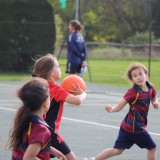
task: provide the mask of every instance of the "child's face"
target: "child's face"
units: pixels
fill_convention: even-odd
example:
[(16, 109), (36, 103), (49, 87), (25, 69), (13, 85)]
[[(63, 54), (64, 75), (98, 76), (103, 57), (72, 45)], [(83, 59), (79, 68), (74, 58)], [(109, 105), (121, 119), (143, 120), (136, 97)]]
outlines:
[(136, 85), (143, 86), (145, 84), (146, 84), (147, 77), (143, 69), (141, 68), (140, 68), (133, 70), (131, 73), (131, 75), (133, 83), (138, 84)]
[(53, 74), (52, 74), (55, 81), (59, 80), (60, 78), (61, 80), (61, 70), (59, 66), (59, 64), (57, 60), (54, 60)]

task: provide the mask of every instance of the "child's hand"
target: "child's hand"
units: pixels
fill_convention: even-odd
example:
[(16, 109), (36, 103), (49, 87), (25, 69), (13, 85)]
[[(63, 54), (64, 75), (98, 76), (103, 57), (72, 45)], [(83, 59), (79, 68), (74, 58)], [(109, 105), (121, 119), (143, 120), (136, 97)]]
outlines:
[(75, 95), (79, 95), (83, 93), (85, 91), (81, 89), (78, 83), (77, 84), (75, 87), (74, 83), (72, 86), (76, 89), (74, 90), (69, 90), (69, 92), (71, 92)]
[(160, 108), (160, 104), (159, 106), (158, 102), (153, 102), (153, 106), (155, 109), (159, 109)]
[(61, 160), (67, 160), (64, 154), (63, 154), (59, 151), (57, 151), (56, 157)]
[(62, 153), (58, 150), (51, 146), (50, 148), (50, 152), (52, 156), (53, 155), (57, 157), (58, 159), (63, 160), (67, 160), (67, 159), (63, 153)]
[(105, 108), (109, 113), (112, 112), (113, 109), (112, 108), (110, 105), (106, 105)]

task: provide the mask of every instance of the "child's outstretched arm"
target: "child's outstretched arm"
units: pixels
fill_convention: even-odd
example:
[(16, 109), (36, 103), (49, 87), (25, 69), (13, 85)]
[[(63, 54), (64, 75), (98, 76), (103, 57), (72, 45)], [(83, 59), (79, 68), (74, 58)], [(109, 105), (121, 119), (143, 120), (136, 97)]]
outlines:
[(70, 90), (68, 91), (74, 95), (79, 95), (83, 93), (84, 91), (77, 82), (77, 85), (72, 84), (72, 85), (74, 88), (74, 90)]
[(160, 108), (160, 104), (158, 102), (158, 98), (156, 97), (154, 97), (151, 102), (154, 108), (156, 109)]
[(76, 105), (79, 105), (85, 100), (86, 96), (86, 92), (83, 92), (79, 95), (74, 95), (70, 94), (66, 97), (65, 102)]
[(109, 112), (118, 112), (123, 109), (123, 107), (128, 103), (123, 97), (120, 102), (117, 104), (113, 106), (107, 105), (106, 105), (105, 109)]
[(72, 94), (70, 94), (66, 97), (65, 102), (77, 105), (79, 105), (85, 100), (86, 96), (86, 92), (80, 88), (81, 87), (77, 84), (78, 85), (73, 87), (77, 90), (75, 91), (70, 91), (74, 93)]

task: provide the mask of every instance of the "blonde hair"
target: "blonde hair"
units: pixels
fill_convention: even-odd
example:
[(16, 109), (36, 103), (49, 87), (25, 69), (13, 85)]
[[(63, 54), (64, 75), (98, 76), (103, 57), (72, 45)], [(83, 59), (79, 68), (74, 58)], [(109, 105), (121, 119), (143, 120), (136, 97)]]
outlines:
[(132, 64), (127, 70), (127, 76), (129, 80), (132, 80), (132, 75), (131, 74), (133, 70), (141, 68), (141, 70), (142, 68), (148, 79), (148, 70), (147, 69), (143, 64), (135, 62), (135, 63)]

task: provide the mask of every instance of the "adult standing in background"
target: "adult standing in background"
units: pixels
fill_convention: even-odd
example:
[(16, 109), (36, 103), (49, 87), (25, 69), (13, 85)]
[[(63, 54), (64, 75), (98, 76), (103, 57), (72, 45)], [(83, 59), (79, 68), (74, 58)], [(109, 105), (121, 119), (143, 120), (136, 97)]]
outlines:
[(70, 21), (70, 22), (68, 27), (71, 34), (70, 34), (68, 38), (67, 51), (67, 60), (66, 73), (71, 74), (75, 74), (80, 76), (82, 67), (86, 68), (85, 67), (85, 62), (87, 54), (86, 49), (85, 42), (83, 37), (80, 33), (83, 29), (84, 28), (79, 21), (75, 20)]

